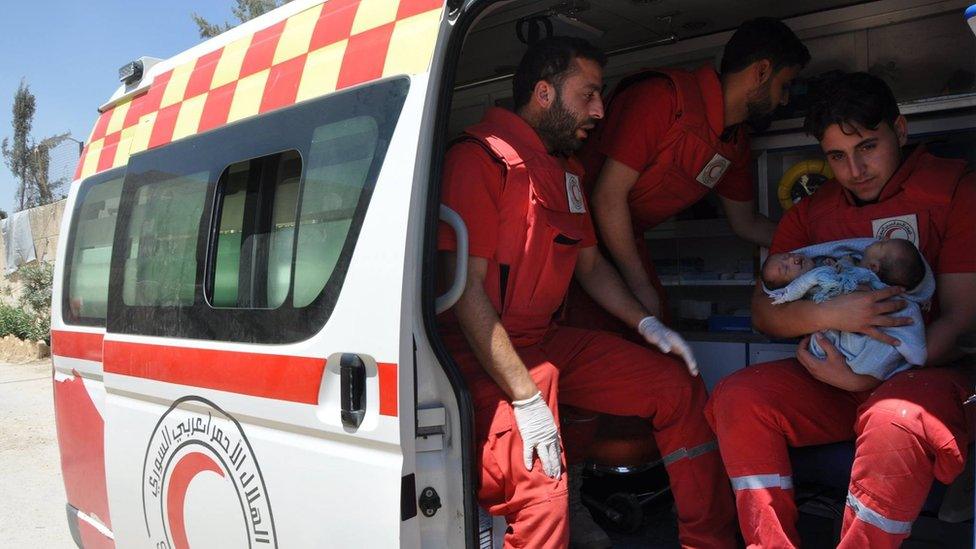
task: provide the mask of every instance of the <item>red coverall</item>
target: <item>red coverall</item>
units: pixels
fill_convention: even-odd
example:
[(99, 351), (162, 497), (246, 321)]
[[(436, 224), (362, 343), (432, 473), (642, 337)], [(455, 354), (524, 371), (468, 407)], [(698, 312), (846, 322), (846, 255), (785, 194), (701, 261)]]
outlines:
[[(469, 230), (469, 254), (489, 260), (484, 288), (514, 345), (558, 421), (558, 402), (606, 413), (647, 418), (666, 461), (677, 508), (681, 543), (690, 547), (731, 547), (734, 543), (734, 505), (714, 439), (702, 412), (706, 396), (701, 379), (691, 377), (681, 361), (644, 346), (630, 343), (608, 333), (555, 326), (550, 319), (564, 299), (580, 249), (596, 245), (592, 225), (579, 182), (580, 165), (549, 154), (533, 128), (517, 115), (495, 107), (487, 112), (482, 122), (466, 130), (467, 139), (451, 148), (446, 158), (442, 201), (461, 215)], [(566, 475), (554, 480), (545, 475), (538, 461), (530, 472), (523, 464), (522, 444), (509, 399), (483, 369), (461, 333), (456, 320), (448, 313), (443, 320), (445, 342), (466, 378), (474, 403), (482, 472), (478, 498), (491, 514), (505, 515), (510, 526), (504, 542), (509, 547), (565, 547), (568, 541)], [(452, 232), (442, 226), (438, 249), (452, 251), (457, 248)]]
[[(606, 158), (611, 158), (637, 171), (639, 175), (628, 197), (637, 243), (642, 244), (645, 232), (697, 202), (713, 189), (724, 197), (738, 201), (753, 200), (748, 134), (741, 125), (726, 132), (724, 126), (724, 106), (720, 80), (714, 69), (706, 66), (691, 72), (673, 69), (662, 69), (644, 72), (627, 78), (620, 83), (607, 109), (606, 120), (584, 147), (581, 156), (586, 171), (585, 188), (591, 193)], [(633, 332), (597, 305), (578, 286), (573, 285), (562, 322), (569, 325), (605, 329), (629, 335)], [(662, 314), (666, 316), (665, 292), (658, 278), (646, 246), (638, 245), (638, 251), (645, 269), (662, 302)]]
[[(951, 482), (964, 468), (969, 437), (962, 401), (972, 391), (966, 375), (957, 369), (932, 367), (905, 371), (887, 380), (873, 391), (851, 393), (815, 380), (795, 358), (748, 367), (723, 380), (714, 391), (705, 413), (718, 436), (722, 455), (735, 491), (741, 529), (749, 546), (790, 547), (798, 545), (797, 516), (787, 448), (855, 439), (856, 450), (839, 547), (897, 547), (908, 535), (929, 491), (933, 477), (944, 483)], [(850, 194), (833, 180), (786, 212), (776, 231), (771, 253), (787, 251), (816, 243), (851, 237), (900, 237), (915, 241), (936, 274), (976, 272), (976, 224), (972, 218), (976, 200), (976, 181), (960, 161), (937, 159), (920, 147), (912, 153), (885, 186), (877, 203), (858, 206)]]

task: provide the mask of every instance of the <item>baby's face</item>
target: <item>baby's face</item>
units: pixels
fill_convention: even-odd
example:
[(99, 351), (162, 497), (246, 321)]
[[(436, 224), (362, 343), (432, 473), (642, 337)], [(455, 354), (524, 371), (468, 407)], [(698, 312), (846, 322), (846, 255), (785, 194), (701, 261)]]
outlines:
[(762, 270), (762, 276), (765, 283), (774, 288), (780, 288), (788, 284), (803, 274), (814, 268), (814, 263), (812, 259), (796, 253), (779, 253), (770, 255), (767, 259)]
[(888, 245), (890, 240), (881, 240), (866, 247), (861, 261), (860, 266), (870, 269), (876, 273), (879, 271), (881, 262), (889, 253), (893, 253), (897, 251), (893, 247)]

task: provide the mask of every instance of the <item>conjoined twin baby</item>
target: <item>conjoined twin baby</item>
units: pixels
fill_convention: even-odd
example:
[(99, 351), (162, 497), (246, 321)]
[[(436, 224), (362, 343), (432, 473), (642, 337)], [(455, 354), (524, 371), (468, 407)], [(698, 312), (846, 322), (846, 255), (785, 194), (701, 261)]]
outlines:
[[(805, 298), (820, 302), (858, 290), (875, 290), (898, 285), (907, 291), (895, 298), (907, 301), (907, 306), (893, 315), (912, 317), (911, 325), (881, 328), (883, 332), (901, 341), (897, 348), (862, 334), (829, 330), (823, 334), (843, 354), (853, 372), (885, 380), (897, 373), (925, 363), (927, 353), (922, 309), (927, 308), (935, 289), (935, 280), (930, 268), (916, 247), (909, 240), (859, 238), (828, 242), (798, 249), (791, 252), (770, 255), (762, 266), (763, 289), (776, 305)], [(827, 355), (812, 337), (809, 346), (812, 353), (822, 359)]]

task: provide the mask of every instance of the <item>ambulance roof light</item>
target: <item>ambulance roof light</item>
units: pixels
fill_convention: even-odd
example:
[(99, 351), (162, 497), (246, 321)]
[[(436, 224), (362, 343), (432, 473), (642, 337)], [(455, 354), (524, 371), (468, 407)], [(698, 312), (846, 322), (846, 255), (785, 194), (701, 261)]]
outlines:
[(126, 85), (129, 85), (140, 80), (143, 75), (144, 67), (142, 59), (139, 59), (126, 64), (119, 69), (119, 81)]

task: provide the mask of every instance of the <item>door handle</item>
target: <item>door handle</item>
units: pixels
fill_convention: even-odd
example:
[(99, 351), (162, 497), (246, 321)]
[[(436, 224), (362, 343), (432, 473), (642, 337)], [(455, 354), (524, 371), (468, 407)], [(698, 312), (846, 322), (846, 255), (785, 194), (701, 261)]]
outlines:
[(455, 278), (451, 286), (445, 294), (436, 298), (435, 305), (435, 313), (439, 314), (447, 310), (455, 304), (461, 296), (465, 287), (467, 275), (468, 247), (468, 236), (466, 226), (461, 216), (446, 206), (440, 205), (440, 219), (453, 228), (456, 236), (456, 259)]
[(363, 361), (358, 355), (350, 353), (342, 353), (340, 361), (341, 418), (343, 426), (356, 430), (361, 424), (365, 416), (366, 408), (366, 367)]

